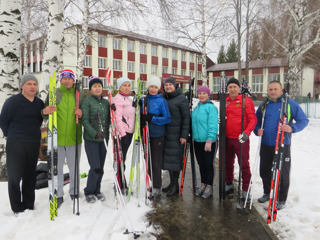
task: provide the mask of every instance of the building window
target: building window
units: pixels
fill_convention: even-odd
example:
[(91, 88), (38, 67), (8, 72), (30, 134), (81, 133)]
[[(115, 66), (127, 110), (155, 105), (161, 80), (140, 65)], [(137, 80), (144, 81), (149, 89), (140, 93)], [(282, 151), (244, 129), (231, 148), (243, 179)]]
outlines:
[(177, 59), (177, 51), (173, 50), (172, 53), (172, 59), (175, 60)]
[(128, 52), (134, 52), (134, 42), (132, 41), (128, 41)]
[(113, 70), (116, 70), (121, 71), (121, 60), (113, 60)]
[(42, 72), (42, 61), (40, 61), (39, 66), (39, 71)]
[(157, 67), (159, 66), (155, 65), (152, 65), (151, 68), (151, 73), (152, 75), (156, 75), (157, 73)]
[(220, 78), (218, 77), (214, 77), (213, 80), (213, 91), (214, 93), (218, 93), (220, 90)]
[(181, 61), (185, 61), (186, 54), (183, 52), (181, 54)]
[(83, 88), (88, 88), (89, 84), (88, 83), (89, 81), (87, 77), (83, 77), (83, 78), (82, 82)]
[(35, 44), (32, 45), (33, 56), (36, 56), (37, 54), (37, 45)]
[(144, 64), (140, 63), (140, 73), (146, 73), (146, 64)]
[(172, 74), (177, 74), (177, 68), (172, 68)]
[(164, 48), (162, 50), (162, 57), (164, 58), (168, 58), (167, 54), (167, 50), (168, 49)]
[(194, 54), (190, 54), (189, 59), (189, 60), (192, 64), (194, 62), (193, 55)]
[(162, 73), (167, 73), (168, 72), (168, 68), (166, 67), (162, 67)]
[(106, 78), (103, 78), (99, 77), (103, 84), (103, 88), (106, 88), (107, 87), (107, 83)]
[(183, 75), (185, 75), (185, 70), (183, 68), (181, 71), (181, 75), (185, 76)]
[(134, 72), (134, 62), (130, 62), (130, 60), (127, 64), (127, 71), (130, 72)]
[(280, 74), (269, 74), (268, 77), (268, 83), (270, 83), (272, 81), (276, 81), (280, 82)]
[(33, 65), (33, 72), (38, 72), (37, 66), (37, 62), (34, 62)]
[(44, 42), (40, 42), (39, 47), (39, 53), (41, 54), (45, 53), (44, 52), (45, 45)]
[(202, 79), (202, 72), (197, 72), (197, 79), (200, 80)]
[(99, 47), (103, 47), (106, 48), (106, 37), (102, 36), (99, 36), (98, 39), (98, 45)]
[(151, 50), (152, 54), (152, 56), (157, 56), (157, 47), (156, 46), (152, 46)]
[(113, 49), (121, 50), (121, 40), (119, 39), (113, 39)]
[(113, 90), (117, 90), (117, 80), (115, 77), (113, 80), (113, 85), (112, 86)]
[(85, 56), (84, 62), (84, 66), (87, 67), (91, 67), (91, 56)]
[(104, 58), (99, 57), (98, 60), (98, 68), (102, 69), (106, 69), (106, 67), (107, 63), (106, 65), (107, 60), (108, 59)]
[(146, 44), (140, 44), (140, 54), (146, 54)]
[(91, 38), (89, 36), (87, 39), (87, 45), (91, 45)]
[(197, 64), (201, 64), (202, 60), (201, 62), (201, 57), (199, 56), (197, 56)]
[(194, 71), (190, 71), (189, 74), (192, 79), (194, 76)]
[(263, 91), (263, 75), (253, 75), (252, 78), (252, 91), (256, 93), (262, 93)]

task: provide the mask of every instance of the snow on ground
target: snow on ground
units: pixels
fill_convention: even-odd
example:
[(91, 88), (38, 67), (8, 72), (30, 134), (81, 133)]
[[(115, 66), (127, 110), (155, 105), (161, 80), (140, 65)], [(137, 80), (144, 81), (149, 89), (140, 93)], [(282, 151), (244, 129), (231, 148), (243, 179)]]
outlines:
[[(97, 201), (92, 204), (86, 202), (84, 197), (83, 190), (86, 186), (87, 178), (80, 179), (80, 216), (73, 215), (73, 202), (68, 195), (69, 184), (64, 186), (64, 202), (58, 210), (58, 217), (53, 221), (49, 221), (48, 196), (48, 188), (36, 190), (35, 210), (22, 213), (16, 218), (11, 210), (8, 195), (7, 182), (0, 182), (0, 207), (0, 239), (13, 240), (29, 239), (36, 240), (49, 240), (54, 239), (75, 240), (90, 240), (111, 239), (109, 240), (133, 239), (133, 234), (125, 235), (123, 233), (126, 227), (133, 230), (143, 232), (139, 239), (156, 239), (151, 233), (158, 233), (152, 226), (148, 226), (148, 222), (145, 214), (153, 208), (145, 205), (144, 189), (141, 183), (141, 195), (138, 208), (138, 199), (134, 196), (127, 205), (126, 208), (129, 221), (124, 222), (121, 214), (120, 205), (117, 209), (114, 197), (112, 172), (111, 167), (111, 155), (108, 154), (105, 166), (105, 173), (102, 182), (102, 192), (106, 197), (105, 202)], [(88, 174), (89, 167), (85, 152), (82, 145), (82, 153), (80, 163), (80, 173), (87, 172)], [(127, 166), (127, 170), (130, 170), (130, 160)], [(112, 152), (110, 143), (108, 153)], [(145, 181), (141, 175), (141, 182)], [(66, 166), (64, 171), (69, 172)], [(130, 172), (126, 171), (127, 177)], [(128, 154), (130, 156), (131, 147)]]

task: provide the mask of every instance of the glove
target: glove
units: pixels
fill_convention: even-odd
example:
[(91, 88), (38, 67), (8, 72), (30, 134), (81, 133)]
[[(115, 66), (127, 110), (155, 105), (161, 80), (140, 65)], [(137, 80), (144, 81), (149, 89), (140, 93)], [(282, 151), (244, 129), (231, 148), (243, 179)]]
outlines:
[(213, 141), (209, 140), (207, 140), (205, 146), (204, 150), (207, 152), (211, 152), (211, 148)]
[(102, 139), (106, 138), (106, 133), (101, 131), (95, 136), (95, 139), (102, 138)]
[(141, 108), (143, 104), (143, 103), (141, 99), (139, 99), (138, 103)]
[(151, 122), (151, 121), (153, 117), (153, 115), (149, 114), (142, 114), (140, 118), (141, 120), (141, 121), (146, 122), (149, 121), (147, 122)]
[(133, 100), (132, 106), (135, 108), (137, 107), (137, 103), (138, 101), (137, 100)]
[(111, 109), (111, 110), (115, 111), (116, 109), (116, 107), (114, 103), (112, 103), (110, 107)]
[(243, 143), (248, 140), (249, 136), (244, 132), (238, 136), (240, 137), (238, 138), (240, 143)]

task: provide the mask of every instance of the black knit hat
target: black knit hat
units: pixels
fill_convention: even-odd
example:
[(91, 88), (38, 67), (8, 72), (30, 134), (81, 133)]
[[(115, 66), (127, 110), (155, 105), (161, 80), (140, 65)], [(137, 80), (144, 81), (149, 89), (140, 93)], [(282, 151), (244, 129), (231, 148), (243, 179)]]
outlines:
[(92, 88), (93, 84), (98, 83), (102, 84), (100, 85), (103, 86), (103, 84), (101, 80), (102, 79), (97, 78), (99, 77), (89, 76), (89, 90), (91, 90), (91, 86)]
[(237, 78), (232, 78), (230, 79), (229, 79), (227, 83), (227, 88), (228, 86), (228, 85), (232, 83), (237, 84), (240, 88), (240, 84), (239, 80), (235, 79)]
[(176, 79), (172, 77), (169, 77), (165, 79), (164, 82), (164, 86), (166, 83), (170, 83), (174, 85), (175, 88), (176, 86)]

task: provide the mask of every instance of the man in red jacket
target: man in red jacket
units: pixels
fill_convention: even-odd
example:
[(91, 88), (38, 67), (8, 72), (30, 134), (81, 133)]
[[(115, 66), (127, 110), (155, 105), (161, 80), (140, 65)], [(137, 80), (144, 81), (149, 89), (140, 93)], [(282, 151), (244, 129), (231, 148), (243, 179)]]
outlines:
[(241, 132), (242, 106), (242, 95), (239, 95), (240, 87), (240, 83), (236, 78), (231, 78), (227, 84), (227, 88), (229, 95), (226, 99), (226, 171), (225, 169), (226, 179), (225, 177), (226, 184), (225, 191), (228, 193), (233, 192), (234, 188), (233, 184), (234, 174), (234, 164), (235, 154), (237, 157), (239, 163), (240, 155), (241, 142), (242, 144), (242, 162), (241, 166), (242, 176), (242, 198), (246, 197), (251, 176), (249, 160), (249, 156), (250, 144), (249, 137), (251, 133), (254, 129), (257, 122), (253, 101), (249, 98), (245, 96), (244, 117), (243, 128), (243, 132)]

